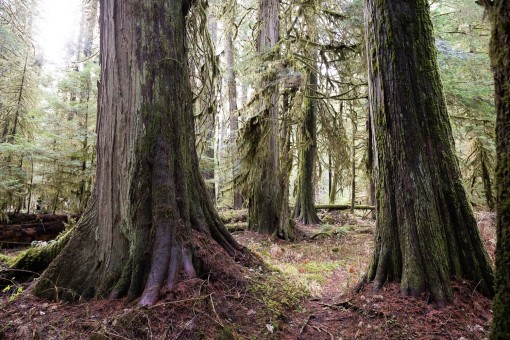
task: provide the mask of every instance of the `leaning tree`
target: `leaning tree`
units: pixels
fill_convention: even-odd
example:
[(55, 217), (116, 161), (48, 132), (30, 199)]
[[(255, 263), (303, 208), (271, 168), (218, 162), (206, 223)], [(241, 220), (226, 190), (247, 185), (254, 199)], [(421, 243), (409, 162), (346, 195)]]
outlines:
[(473, 212), (462, 184), (458, 162), (454, 153), (454, 143), (439, 76), (428, 2), (424, 0), (399, 1), (395, 0), (366, 0), (365, 22), (369, 75), (369, 95), (375, 159), (377, 221), (374, 253), (367, 277), (378, 288), (388, 281), (400, 282), (403, 293), (416, 295), (426, 291), (430, 293), (433, 300), (440, 305), (452, 299), (451, 278), (455, 277), (474, 281), (489, 296), (493, 294), (493, 277), (492, 268), (479, 234)]
[(495, 295), (493, 305), (494, 314), (491, 335), (491, 339), (510, 339), (510, 333), (510, 45), (508, 40), (510, 36), (510, 2), (505, 0), (479, 0), (478, 3), (484, 5), (489, 13), (492, 24), (492, 33), (490, 47), (490, 54), (495, 84), (495, 101), (497, 114), (496, 125), (497, 165), (496, 179), (497, 185), (497, 237), (496, 258)]
[(109, 296), (114, 297), (126, 296), (133, 298), (140, 296), (139, 305), (150, 305), (157, 301), (161, 287), (170, 288), (185, 276), (194, 278), (198, 273), (200, 255), (209, 250), (197, 240), (215, 240), (230, 256), (241, 248), (224, 228), (206, 192), (205, 184), (199, 173), (195, 147), (191, 92), (187, 63), (185, 20), (191, 5), (189, 0), (146, 0), (142, 1), (102, 0), (100, 6), (101, 82), (99, 86), (98, 157), (95, 186), (87, 207), (71, 239), (58, 257), (54, 260), (35, 285), (35, 293), (41, 297), (84, 298)]

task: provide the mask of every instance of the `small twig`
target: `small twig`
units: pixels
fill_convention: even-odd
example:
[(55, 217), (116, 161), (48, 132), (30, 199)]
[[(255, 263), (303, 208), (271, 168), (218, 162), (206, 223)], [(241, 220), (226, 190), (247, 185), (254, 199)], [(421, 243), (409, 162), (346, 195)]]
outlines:
[(148, 309), (152, 309), (157, 307), (162, 306), (176, 304), (184, 302), (194, 301), (206, 299), (209, 295), (205, 295), (207, 296), (202, 296), (194, 298), (180, 300), (174, 301), (164, 302), (156, 304), (152, 306), (148, 307)]
[(328, 334), (329, 335), (331, 340), (334, 340), (335, 339), (332, 333), (331, 333), (327, 330), (322, 327), (317, 326), (318, 329), (323, 332)]
[(178, 333), (174, 339), (175, 340), (176, 340), (181, 336), (184, 331), (188, 329), (188, 325), (191, 325), (193, 321), (197, 316), (195, 315), (192, 319), (187, 322), (186, 323), (183, 329)]
[(152, 329), (151, 325), (150, 320), (147, 314), (146, 313), (145, 317), (147, 321), (148, 328), (149, 334), (149, 339), (152, 339), (153, 338)]
[(477, 288), (480, 284), (482, 280), (480, 280), (475, 287), (471, 295), (473, 295), (476, 291)]
[(213, 301), (212, 294), (209, 294), (209, 299), (211, 306), (211, 308), (213, 312), (217, 319), (217, 321), (223, 328), (225, 327), (221, 321), (221, 320), (218, 315), (215, 309), (214, 303)]
[(312, 315), (309, 315), (306, 321), (303, 325), (300, 330), (300, 334), (302, 334), (304, 331), (306, 327), (312, 318), (315, 318), (315, 315), (311, 314)]

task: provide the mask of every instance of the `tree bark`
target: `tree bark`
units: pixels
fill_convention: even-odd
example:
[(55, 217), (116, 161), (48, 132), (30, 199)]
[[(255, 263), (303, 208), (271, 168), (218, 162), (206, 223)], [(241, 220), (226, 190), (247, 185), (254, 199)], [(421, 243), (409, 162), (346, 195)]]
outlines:
[(278, 52), (275, 46), (279, 39), (279, 2), (275, 0), (260, 0), (259, 9), (259, 30), (257, 38), (257, 50), (262, 60), (262, 66), (266, 69), (261, 81), (260, 88), (265, 90), (260, 94), (259, 107), (259, 120), (256, 127), (257, 133), (256, 139), (257, 147), (258, 169), (249, 197), (249, 230), (272, 234), (279, 231), (281, 220), (282, 192), (279, 180), (278, 123), (278, 99), (279, 89), (275, 75), (269, 68), (270, 64), (277, 56)]
[[(317, 101), (312, 97), (316, 96), (318, 83), (317, 74), (317, 50), (314, 46), (305, 45), (305, 54), (310, 64), (306, 68), (306, 77), (307, 83), (305, 89), (305, 97), (303, 101), (303, 116), (300, 129), (300, 139), (298, 164), (297, 191), (296, 199), (294, 207), (294, 217), (300, 222), (304, 224), (315, 224), (321, 222), (315, 211), (315, 196), (314, 183), (315, 161), (317, 153)], [(303, 5), (303, 20), (306, 25), (305, 37), (310, 41), (316, 42), (317, 38), (316, 17), (316, 1), (310, 1)]]
[(357, 123), (357, 116), (356, 112), (352, 109), (352, 101), (350, 104), (350, 114), (352, 130), (351, 161), (351, 177), (352, 175), (351, 182), (351, 213), (354, 214), (354, 207), (356, 203), (356, 145)]
[(399, 1), (393, 0), (366, 0), (365, 21), (369, 75), (369, 88), (370, 110), (373, 134), (376, 182), (377, 218), (374, 255), (367, 276), (378, 288), (388, 281), (400, 282), (403, 293), (417, 295), (425, 291), (429, 292), (433, 300), (440, 305), (452, 299), (451, 277), (472, 280), (488, 296), (493, 296), (493, 275), (491, 265), (481, 240), (469, 201), (462, 185), (459, 165), (454, 153), (454, 143), (439, 76), (428, 4), (426, 0)]
[(314, 98), (310, 98), (317, 91), (317, 79), (316, 70), (307, 70), (307, 74), (308, 84), (305, 90), (305, 96), (303, 106), (304, 115), (302, 125), (300, 129), (299, 161), (298, 165), (297, 194), (294, 209), (294, 218), (304, 224), (315, 224), (321, 222), (316, 213), (315, 206), (314, 174), (315, 170), (315, 161), (317, 150), (316, 125), (317, 105)]
[(493, 302), (493, 321), (490, 339), (510, 339), (510, 206), (510, 46), (509, 42), (510, 32), (510, 2), (505, 0), (481, 0), (480, 3), (486, 6), (492, 22), (492, 32), (490, 46), (490, 56), (495, 82), (496, 126), (496, 142), (497, 156), (496, 177), (497, 197), (496, 201), (497, 221), (497, 240), (496, 253), (495, 296)]
[(488, 168), (486, 159), (483, 159), (481, 166), (481, 174), (485, 197), (486, 199), (486, 203), (489, 209), (492, 210), (494, 209), (495, 205), (494, 199), (492, 191), (492, 187), (489, 169)]
[(157, 301), (161, 287), (170, 288), (185, 276), (190, 277), (197, 275), (195, 236), (201, 233), (215, 240), (230, 255), (242, 249), (225, 229), (206, 192), (205, 184), (199, 173), (195, 142), (189, 73), (186, 62), (185, 19), (191, 3), (181, 0), (132, 1), (102, 0), (100, 10), (101, 81), (99, 91), (99, 104), (96, 182), (86, 209), (67, 245), (36, 283), (34, 291), (40, 297), (72, 299), (110, 296), (114, 298), (124, 296), (135, 298), (141, 295), (139, 305), (150, 305)]
[[(233, 182), (232, 180), (233, 196), (233, 209), (241, 209), (243, 204), (243, 198), (241, 193), (236, 186), (236, 180), (235, 180), (237, 173), (236, 168), (238, 165), (239, 159), (235, 156), (236, 152), (236, 138), (238, 130), (237, 96), (236, 75), (234, 67), (234, 45), (233, 43), (232, 28), (227, 26), (225, 37), (226, 72), (229, 109), (230, 139), (230, 148), (232, 151), (232, 174)], [(232, 23), (226, 23), (226, 25), (232, 25)]]

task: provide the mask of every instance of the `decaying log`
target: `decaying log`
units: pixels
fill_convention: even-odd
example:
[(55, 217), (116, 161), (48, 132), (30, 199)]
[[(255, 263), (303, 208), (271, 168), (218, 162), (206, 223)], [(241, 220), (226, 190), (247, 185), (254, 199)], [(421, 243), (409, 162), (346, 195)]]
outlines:
[(228, 230), (229, 232), (244, 231), (248, 229), (248, 223), (246, 222), (237, 222), (233, 223), (229, 223), (225, 224), (225, 226)]
[[(11, 224), (0, 224), (0, 246), (5, 247), (13, 247), (27, 245), (34, 241), (47, 241), (55, 239), (65, 228), (64, 223), (68, 222), (68, 215), (52, 215), (48, 214), (42, 215), (25, 214), (10, 216), (9, 219)], [(77, 218), (77, 216), (73, 216), (73, 218)]]

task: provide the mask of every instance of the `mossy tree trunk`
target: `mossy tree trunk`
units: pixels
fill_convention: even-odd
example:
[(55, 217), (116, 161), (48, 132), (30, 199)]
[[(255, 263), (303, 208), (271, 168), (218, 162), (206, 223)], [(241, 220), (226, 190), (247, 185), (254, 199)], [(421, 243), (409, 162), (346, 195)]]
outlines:
[[(305, 90), (305, 97), (303, 101), (303, 115), (300, 130), (299, 156), (298, 161), (297, 193), (294, 208), (294, 218), (300, 222), (306, 224), (315, 224), (320, 222), (315, 209), (315, 196), (314, 183), (315, 161), (317, 154), (317, 102), (314, 98), (317, 94), (318, 79), (317, 78), (317, 52), (315, 47), (311, 46), (305, 45), (305, 54), (309, 63), (305, 70), (307, 83)], [(315, 43), (317, 39), (316, 16), (316, 0), (303, 3), (303, 20), (306, 25), (305, 38)]]
[(317, 79), (316, 70), (306, 70), (308, 82), (303, 103), (303, 110), (304, 116), (300, 128), (299, 160), (298, 164), (297, 193), (294, 209), (294, 217), (300, 222), (306, 224), (315, 224), (320, 222), (315, 209), (315, 196), (314, 183), (315, 161), (317, 150), (316, 125), (317, 107), (316, 100), (310, 97), (314, 96), (317, 89)]
[(374, 161), (376, 180), (377, 219), (374, 255), (367, 276), (378, 288), (388, 281), (400, 282), (403, 293), (417, 295), (425, 291), (430, 293), (433, 300), (440, 305), (452, 299), (451, 277), (472, 280), (486, 295), (493, 295), (493, 275), (491, 265), (481, 240), (470, 204), (462, 184), (458, 162), (454, 153), (454, 143), (439, 76), (428, 3), (426, 0), (399, 1), (395, 0), (366, 0), (365, 20), (369, 77), (370, 111), (374, 142)]
[(497, 213), (497, 239), (496, 256), (495, 295), (493, 303), (493, 321), (490, 339), (510, 339), (510, 42), (510, 2), (506, 0), (481, 0), (480, 3), (486, 6), (492, 22), (492, 33), (490, 47), (490, 54), (495, 83), (495, 100), (497, 116), (496, 121), (497, 166), (496, 175), (497, 197), (496, 209)]
[(248, 228), (255, 231), (273, 234), (279, 231), (281, 219), (282, 192), (279, 179), (278, 120), (278, 101), (279, 89), (276, 76), (271, 69), (271, 64), (278, 55), (277, 45), (279, 38), (279, 0), (260, 0), (259, 7), (259, 28), (256, 46), (264, 69), (260, 88), (264, 90), (260, 93), (258, 131), (256, 139), (257, 146), (257, 160), (258, 171), (249, 196), (249, 213)]
[(357, 119), (357, 115), (356, 111), (352, 107), (352, 103), (350, 103), (350, 116), (352, 129), (351, 150), (351, 214), (354, 214), (354, 209), (356, 202), (356, 152), (357, 146), (356, 146), (357, 124), (358, 126)]
[[(243, 197), (239, 189), (237, 188), (235, 179), (237, 174), (237, 170), (239, 159), (235, 158), (236, 148), (236, 138), (238, 130), (238, 116), (236, 75), (234, 61), (235, 51), (233, 39), (233, 27), (228, 26), (234, 24), (231, 22), (225, 24), (227, 25), (225, 36), (226, 75), (229, 108), (230, 142), (230, 148), (232, 151), (232, 174), (233, 180), (232, 184), (233, 190), (233, 209), (241, 209), (243, 204)], [(233, 21), (234, 19), (235, 9), (229, 9), (229, 19)], [(234, 4), (230, 5), (235, 8)]]
[[(366, 120), (366, 127), (368, 138), (367, 142), (366, 157), (366, 165), (365, 163), (366, 174), (368, 181), (368, 194), (369, 192), (368, 204), (375, 207), (375, 194), (376, 188), (375, 190), (374, 171), (374, 153), (372, 133), (371, 125), (371, 118), (369, 113)], [(376, 219), (375, 212), (373, 210), (370, 214), (371, 219)]]
[(481, 167), (481, 174), (484, 191), (486, 202), (487, 205), (490, 210), (494, 210), (495, 204), (494, 197), (492, 191), (492, 186), (489, 169), (488, 168), (486, 159), (485, 158), (482, 162)]
[(98, 156), (95, 186), (86, 209), (67, 245), (36, 283), (34, 291), (40, 297), (73, 299), (110, 296), (135, 298), (141, 295), (139, 305), (151, 305), (157, 300), (161, 288), (170, 288), (185, 276), (190, 277), (197, 275), (193, 235), (201, 232), (217, 242), (231, 255), (241, 248), (224, 228), (206, 192), (205, 184), (199, 173), (195, 143), (190, 84), (186, 60), (185, 19), (190, 3), (184, 0), (123, 1), (119, 0), (102, 0), (100, 11), (101, 84), (99, 90), (98, 142), (97, 147)]

